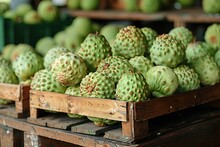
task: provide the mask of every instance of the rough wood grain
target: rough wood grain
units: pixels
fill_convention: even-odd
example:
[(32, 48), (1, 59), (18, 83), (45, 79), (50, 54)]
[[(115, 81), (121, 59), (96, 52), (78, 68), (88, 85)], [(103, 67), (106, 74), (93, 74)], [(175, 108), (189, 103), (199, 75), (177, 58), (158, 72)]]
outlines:
[(144, 102), (134, 103), (134, 110), (135, 108), (134, 119), (137, 121), (141, 121), (167, 114), (180, 110), (184, 109), (211, 102), (215, 101), (220, 99), (220, 84), (216, 84), (216, 85), (204, 87), (200, 89), (195, 90), (186, 92), (181, 94), (176, 94), (171, 96), (160, 98), (159, 98)]
[(55, 93), (51, 92), (46, 92), (30, 90), (30, 106), (31, 108), (35, 108), (49, 110), (60, 112), (78, 114), (86, 116), (90, 116), (104, 118), (121, 121), (127, 121), (127, 106), (126, 108), (127, 103), (122, 101), (112, 100), (106, 99), (90, 98), (80, 97), (76, 97), (69, 95)]
[(8, 84), (0, 83), (0, 98), (3, 98), (8, 100), (19, 101), (21, 97), (20, 92), (20, 85), (10, 84)]

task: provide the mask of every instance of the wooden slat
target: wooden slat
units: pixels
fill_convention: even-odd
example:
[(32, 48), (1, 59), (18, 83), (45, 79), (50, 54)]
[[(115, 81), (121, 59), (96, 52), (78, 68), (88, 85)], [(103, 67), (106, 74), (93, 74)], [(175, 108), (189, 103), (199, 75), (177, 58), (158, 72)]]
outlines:
[(8, 100), (19, 101), (20, 99), (20, 85), (10, 84), (8, 84), (0, 83), (0, 98), (6, 99)]
[(41, 109), (50, 110), (67, 113), (80, 114), (80, 115), (91, 116), (95, 117), (104, 118), (121, 121), (127, 121), (127, 106), (126, 108), (127, 103), (122, 101), (113, 100), (105, 99), (94, 98), (76, 97), (68, 95), (55, 93), (51, 92), (46, 92), (30, 90), (30, 106), (33, 108), (37, 108)]
[(220, 83), (215, 85), (191, 91), (185, 92), (181, 94), (176, 94), (171, 96), (159, 98), (156, 98), (152, 100), (144, 102), (134, 103), (135, 110), (134, 113), (134, 119), (137, 121), (141, 121), (156, 117), (173, 112), (184, 109), (196, 106), (197, 105), (204, 104), (210, 102), (215, 101), (220, 99)]
[(149, 14), (138, 12), (128, 12), (124, 11), (108, 10), (101, 10), (91, 11), (73, 10), (63, 9), (62, 11), (65, 13), (69, 14), (69, 15), (77, 17), (78, 16), (86, 17), (96, 19), (113, 20), (138, 20), (157, 21), (165, 19), (165, 14), (164, 12), (160, 12), (151, 14)]

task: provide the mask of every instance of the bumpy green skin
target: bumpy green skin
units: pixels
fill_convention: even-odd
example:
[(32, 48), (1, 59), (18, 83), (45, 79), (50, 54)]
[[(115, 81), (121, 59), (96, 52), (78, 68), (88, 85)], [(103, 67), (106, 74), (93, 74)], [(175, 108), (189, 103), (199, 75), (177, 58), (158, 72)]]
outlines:
[(9, 59), (13, 62), (20, 54), (30, 51), (34, 51), (33, 47), (28, 44), (21, 43), (16, 46), (14, 48), (11, 55), (11, 59)]
[(5, 67), (9, 67), (10, 69), (11, 65), (11, 62), (10, 61), (6, 59), (1, 56), (0, 57), (0, 68), (1, 66)]
[(127, 59), (124, 58), (120, 56), (111, 56), (101, 61), (99, 65), (98, 64), (97, 72), (99, 72), (111, 78), (112, 78), (112, 80), (116, 83), (117, 83), (119, 79), (122, 75), (123, 74), (127, 72), (132, 71), (134, 70), (132, 66)]
[(158, 35), (156, 31), (151, 28), (147, 27), (145, 27), (141, 28), (141, 29), (144, 34), (147, 41), (147, 42), (148, 51), (153, 44), (154, 40), (156, 40), (156, 38)]
[(129, 102), (135, 102), (149, 100), (150, 92), (148, 86), (145, 79), (141, 73), (137, 73), (129, 72), (131, 73), (127, 73), (123, 74), (121, 78), (120, 78), (116, 87), (116, 93), (115, 95), (116, 99)]
[(124, 10), (127, 11), (131, 12), (139, 10), (138, 9), (138, 2), (135, 0), (123, 0)]
[(108, 42), (103, 35), (95, 34), (89, 34), (85, 39), (81, 45), (80, 50), (79, 48), (78, 55), (80, 56), (84, 59), (89, 70), (90, 71), (96, 71), (97, 68), (100, 62), (104, 59), (110, 56), (111, 54), (111, 48)]
[(140, 5), (139, 6), (141, 11), (145, 13), (154, 13), (160, 10), (160, 6), (161, 2), (160, 0), (141, 0), (140, 3)]
[(35, 47), (36, 48), (36, 52), (43, 56), (45, 56), (48, 51), (56, 46), (56, 44), (52, 37), (51, 37), (48, 36), (44, 37), (38, 40)]
[(143, 56), (147, 49), (147, 42), (145, 36), (141, 30), (141, 29), (134, 26), (128, 26), (123, 28), (122, 28), (117, 35), (112, 47), (112, 51), (114, 56), (122, 56), (128, 59), (132, 58), (136, 56)]
[(35, 73), (40, 70), (44, 68), (43, 64), (43, 60), (41, 56), (32, 51), (28, 51), (28, 52), (23, 53), (18, 57), (17, 57), (15, 61), (12, 62), (12, 67), (16, 75), (19, 79), (21, 81), (25, 81), (29, 79), (34, 76)]
[(208, 45), (207, 43), (203, 42), (192, 42), (194, 43), (190, 43), (187, 47), (185, 52), (186, 54), (186, 58), (188, 63), (194, 62), (192, 61), (198, 59), (196, 58), (201, 58), (202, 56), (207, 55), (214, 56), (214, 55), (216, 51), (217, 50), (213, 48)]
[(58, 10), (56, 6), (50, 1), (41, 1), (38, 6), (37, 9), (37, 11), (39, 15), (42, 19), (43, 20), (49, 22), (54, 21), (58, 16)]
[(85, 61), (79, 56), (70, 52), (68, 53), (64, 53), (61, 55), (56, 59), (54, 61), (51, 66), (51, 71), (52, 71), (54, 75), (56, 80), (61, 84), (65, 86), (74, 86), (80, 83), (82, 79), (83, 78), (84, 78), (87, 72), (87, 67)]
[(178, 40), (172, 36), (167, 34), (164, 34), (157, 37), (152, 46), (150, 49), (150, 53), (151, 61), (158, 65), (169, 66), (167, 67), (173, 68), (175, 67), (184, 61), (185, 57), (185, 49), (183, 44)]
[(160, 97), (172, 95), (176, 90), (178, 87), (178, 79), (176, 75), (172, 69), (166, 66), (153, 66), (147, 73), (146, 80), (149, 86), (150, 91), (151, 91), (153, 96), (156, 97)]
[(81, 8), (80, 7), (80, 1), (82, 0), (67, 0), (67, 3), (66, 4), (68, 8), (73, 10)]
[(12, 53), (15, 47), (15, 45), (13, 44), (9, 44), (5, 46), (4, 46), (2, 50), (2, 57), (8, 60), (10, 60)]
[(105, 25), (105, 26), (101, 28), (100, 33), (101, 35), (105, 36), (106, 40), (108, 41), (110, 45), (112, 45), (114, 40), (115, 40), (116, 36), (119, 31), (120, 28), (118, 28), (120, 27), (114, 24), (107, 24), (109, 25)]
[(219, 82), (220, 76), (220, 71), (219, 67), (216, 62), (215, 63), (214, 57), (207, 55), (204, 56), (200, 58), (197, 58), (197, 60), (194, 60), (191, 65), (195, 70), (199, 76), (199, 77), (201, 84), (206, 86), (209, 85), (213, 85)]
[(45, 91), (51, 92), (64, 93), (66, 89), (66, 87), (61, 85), (61, 84), (58, 83), (52, 75), (52, 72), (46, 69), (42, 69), (44, 70), (41, 70), (35, 73), (35, 74), (32, 80), (31, 84), (31, 88), (32, 90)]
[(179, 93), (192, 90), (200, 88), (200, 81), (198, 75), (195, 71), (195, 70), (186, 65), (181, 65), (177, 67), (173, 69), (173, 70), (177, 76), (179, 85), (176, 91), (177, 92), (181, 92)]
[(134, 68), (135, 73), (136, 72), (140, 72), (146, 79), (146, 75), (149, 69), (154, 66), (152, 61), (147, 58), (143, 56), (137, 56), (135, 57), (130, 59), (129, 62)]
[(193, 40), (193, 35), (192, 33), (188, 28), (184, 27), (177, 27), (172, 29), (171, 29), (169, 33), (169, 35), (170, 35), (177, 38), (178, 39), (182, 42), (185, 47), (186, 48), (190, 42), (191, 43)]
[(220, 68), (220, 50), (219, 50), (215, 53), (214, 57), (215, 61), (218, 65)]
[(11, 68), (3, 66), (0, 66), (0, 76), (1, 74), (0, 79), (0, 83), (16, 84), (20, 83), (18, 82), (18, 78), (16, 76), (14, 72)]
[(213, 24), (209, 26), (205, 32), (205, 37), (204, 35), (205, 40), (211, 47), (215, 48), (220, 49), (220, 34), (219, 36), (220, 32), (220, 24)]
[(97, 9), (99, 6), (99, 4), (100, 0), (88, 0), (90, 1), (86, 0), (80, 0), (80, 6), (82, 10), (88, 11)]
[[(82, 96), (89, 97), (101, 98), (108, 99), (114, 99), (115, 89), (115, 85), (114, 81), (110, 78), (100, 73), (96, 72), (93, 73), (91, 72), (84, 78), (80, 84), (80, 91)], [(116, 121), (99, 118), (93, 117), (87, 117), (92, 121), (94, 121), (95, 125), (100, 126), (108, 125), (116, 123)]]
[(51, 49), (46, 53), (46, 55), (44, 57), (44, 67), (49, 70), (51, 69), (51, 65), (55, 59), (59, 57), (62, 53), (68, 53), (69, 51), (68, 49), (61, 47), (55, 47)]
[(86, 37), (90, 32), (91, 34), (92, 28), (92, 22), (89, 18), (83, 17), (77, 17), (73, 20), (72, 24), (74, 28), (75, 27), (76, 32), (74, 32), (84, 37)]
[(207, 13), (213, 14), (220, 13), (220, 5), (219, 0), (202, 0), (202, 7), (204, 12)]
[(25, 14), (23, 20), (24, 18), (24, 23), (29, 24), (38, 24), (42, 21), (40, 17), (37, 12), (38, 11), (32, 10), (30, 11)]

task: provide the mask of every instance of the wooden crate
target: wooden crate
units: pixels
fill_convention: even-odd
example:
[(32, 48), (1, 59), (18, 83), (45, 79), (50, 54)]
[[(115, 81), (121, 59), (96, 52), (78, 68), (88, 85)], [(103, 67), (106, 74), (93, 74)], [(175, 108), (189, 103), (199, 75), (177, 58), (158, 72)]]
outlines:
[(1, 105), (0, 106), (0, 114), (2, 114), (14, 117), (19, 118), (27, 117), (29, 114), (29, 94), (30, 86), (28, 85), (24, 85), (8, 84), (0, 83), (0, 98), (13, 101), (14, 103), (15, 104)]
[[(55, 93), (51, 92), (44, 92), (40, 91), (30, 90), (30, 120), (36, 119), (41, 117), (40, 113), (42, 109), (56, 111), (66, 113), (70, 113), (103, 118), (120, 121), (121, 123), (121, 127), (115, 131), (109, 132), (105, 134), (105, 137), (111, 139), (119, 139), (128, 142), (133, 142), (144, 138), (149, 135), (149, 129), (148, 124), (151, 119), (164, 115), (176, 112), (184, 109), (191, 108), (198, 105), (205, 104), (211, 102), (218, 101), (220, 98), (220, 84), (216, 84), (216, 85), (205, 87), (195, 90), (186, 92), (181, 94), (177, 94), (161, 98), (153, 99), (149, 101), (141, 102), (127, 102), (115, 100), (92, 98), (80, 97), (76, 97), (68, 95)], [(94, 132), (88, 132), (94, 135), (98, 135), (96, 128), (91, 128), (91, 122), (79, 125), (77, 128), (73, 125), (72, 130), (75, 132), (85, 133), (86, 128), (90, 125), (90, 129), (94, 130)], [(99, 127), (106, 132), (105, 127)]]

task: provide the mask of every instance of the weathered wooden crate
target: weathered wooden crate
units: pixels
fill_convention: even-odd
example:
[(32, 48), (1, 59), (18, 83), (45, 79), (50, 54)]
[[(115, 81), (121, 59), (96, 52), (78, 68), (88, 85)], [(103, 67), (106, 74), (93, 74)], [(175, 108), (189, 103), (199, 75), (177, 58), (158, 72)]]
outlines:
[[(114, 126), (111, 132), (110, 129), (106, 127), (99, 127), (100, 129), (91, 125), (91, 122), (86, 123), (82, 123), (76, 126), (70, 125), (72, 131), (75, 132), (90, 134), (95, 135), (99, 135), (99, 131), (105, 133), (104, 137), (115, 140), (120, 140), (128, 142), (133, 142), (144, 138), (149, 135), (149, 128), (148, 124), (151, 119), (164, 115), (176, 112), (181, 110), (208, 103), (213, 102), (220, 100), (220, 83), (212, 86), (206, 87), (191, 91), (161, 98), (153, 99), (149, 101), (141, 102), (126, 102), (117, 100), (101, 99), (96, 98), (76, 97), (68, 95), (55, 93), (51, 92), (44, 92), (40, 91), (30, 90), (30, 116), (29, 120), (37, 120), (39, 117), (39, 121), (43, 122), (46, 118), (41, 117), (40, 113), (42, 110), (49, 110), (66, 113), (70, 113), (103, 118), (120, 121), (122, 126)], [(56, 124), (57, 120), (56, 121), (51, 124)]]
[(0, 98), (13, 101), (14, 103), (15, 104), (1, 105), (0, 106), (0, 114), (2, 114), (18, 118), (23, 118), (28, 116), (29, 114), (29, 94), (30, 86), (28, 85), (24, 85), (8, 84), (0, 83)]

